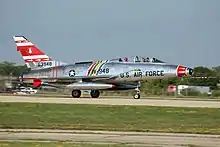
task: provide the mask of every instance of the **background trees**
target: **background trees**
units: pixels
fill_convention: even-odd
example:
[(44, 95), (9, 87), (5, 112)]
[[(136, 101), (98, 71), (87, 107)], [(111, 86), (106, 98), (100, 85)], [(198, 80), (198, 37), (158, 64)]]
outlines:
[(1, 62), (0, 65), (0, 75), (3, 76), (13, 76), (18, 77), (22, 71), (26, 70), (28, 68), (24, 65), (16, 65), (16, 63), (5, 61), (3, 62)]

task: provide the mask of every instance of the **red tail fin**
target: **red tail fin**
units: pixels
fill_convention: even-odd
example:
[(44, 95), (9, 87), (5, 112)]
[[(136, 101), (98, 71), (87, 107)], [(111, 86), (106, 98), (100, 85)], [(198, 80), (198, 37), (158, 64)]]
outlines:
[(39, 49), (31, 42), (28, 40), (23, 36), (13, 36), (14, 41), (16, 42), (17, 50), (18, 51), (20, 52), (25, 62), (25, 63), (34, 62), (51, 61), (52, 61), (52, 59)]

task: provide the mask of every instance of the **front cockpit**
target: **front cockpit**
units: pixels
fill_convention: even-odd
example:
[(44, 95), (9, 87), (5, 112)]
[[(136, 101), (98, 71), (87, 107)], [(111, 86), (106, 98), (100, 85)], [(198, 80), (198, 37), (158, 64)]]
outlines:
[(166, 63), (158, 59), (153, 57), (154, 58), (149, 57), (135, 56), (131, 57), (123, 57), (109, 60), (111, 61), (109, 62), (139, 62), (154, 63)]

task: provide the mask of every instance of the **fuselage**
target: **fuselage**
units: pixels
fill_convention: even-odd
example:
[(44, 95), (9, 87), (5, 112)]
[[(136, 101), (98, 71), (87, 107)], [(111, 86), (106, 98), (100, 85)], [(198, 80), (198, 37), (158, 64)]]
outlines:
[(23, 79), (34, 79), (38, 78), (39, 79), (50, 80), (57, 79), (61, 80), (82, 79), (90, 79), (92, 80), (97, 78), (102, 77), (105, 82), (108, 83), (129, 82), (132, 82), (150, 79), (160, 79), (174, 77), (178, 77), (182, 76), (187, 75), (187, 68), (183, 66), (174, 65), (160, 64), (135, 63), (115, 63), (104, 61), (99, 61), (101, 62), (82, 64), (73, 64), (65, 65), (57, 67), (50, 68), (38, 70), (29, 71), (28, 73), (24, 73), (23, 75)]

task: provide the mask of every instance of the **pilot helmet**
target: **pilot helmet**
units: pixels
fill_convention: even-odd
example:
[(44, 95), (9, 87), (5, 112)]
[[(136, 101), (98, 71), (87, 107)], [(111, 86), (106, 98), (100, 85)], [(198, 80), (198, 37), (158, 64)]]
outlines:
[(127, 56), (126, 58), (125, 56), (124, 61), (126, 61), (127, 63), (128, 59)]

